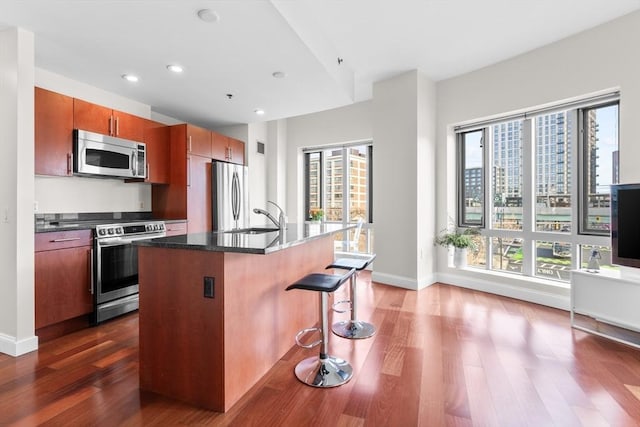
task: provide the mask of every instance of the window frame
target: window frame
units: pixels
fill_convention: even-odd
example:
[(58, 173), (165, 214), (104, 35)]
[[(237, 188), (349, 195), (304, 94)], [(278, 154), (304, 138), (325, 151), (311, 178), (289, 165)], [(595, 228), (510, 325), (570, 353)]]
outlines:
[(319, 165), (320, 169), (319, 177), (320, 181), (318, 184), (320, 201), (319, 208), (324, 210), (326, 205), (326, 196), (324, 189), (327, 177), (324, 170), (327, 151), (336, 150), (342, 150), (341, 170), (343, 173), (340, 185), (342, 189), (341, 195), (343, 214), (343, 218), (340, 222), (346, 225), (357, 221), (351, 218), (350, 203), (350, 183), (347, 185), (343, 185), (345, 181), (345, 174), (351, 174), (349, 154), (349, 149), (355, 147), (360, 147), (365, 146), (367, 155), (367, 197), (365, 214), (366, 216), (365, 220), (369, 224), (373, 223), (373, 184), (372, 180), (373, 176), (373, 142), (369, 141), (354, 142), (354, 143), (305, 148), (302, 151), (304, 158), (304, 167), (303, 171), (304, 179), (304, 213), (303, 218), (309, 219), (310, 205), (310, 196), (309, 192), (310, 184), (309, 168), (311, 155), (317, 153), (320, 157)]
[[(585, 132), (588, 120), (587, 117), (590, 111), (615, 105), (617, 108), (617, 126), (619, 135), (620, 105), (619, 99), (599, 104), (586, 106), (578, 109), (579, 142), (578, 151), (579, 164), (581, 168), (578, 175), (578, 189), (579, 193), (578, 204), (578, 218), (579, 216), (578, 226), (579, 234), (584, 235), (603, 236), (610, 237), (610, 231), (601, 230), (589, 227), (589, 210), (588, 206), (589, 202), (589, 186), (587, 182), (589, 178), (588, 173), (587, 160), (589, 155), (588, 150), (589, 148), (587, 132)], [(619, 153), (619, 136), (618, 137), (618, 146), (617, 150)], [(612, 184), (618, 183), (614, 181)]]
[[(568, 280), (558, 274), (558, 279), (550, 279), (537, 271), (541, 267), (537, 245), (542, 242), (571, 246), (571, 269), (580, 268), (584, 261), (581, 257), (583, 245), (610, 246), (609, 233), (584, 233), (582, 228), (585, 202), (584, 181), (585, 169), (583, 140), (584, 118), (584, 111), (600, 108), (614, 104), (618, 106), (618, 135), (619, 133), (619, 92), (615, 91), (571, 102), (534, 110), (520, 114), (506, 115), (495, 119), (454, 127), (456, 146), (456, 188), (458, 192), (456, 198), (457, 226), (478, 228), (480, 232), (480, 242), (486, 249), (484, 255), (484, 265), (470, 266), (475, 269), (483, 269), (493, 272), (506, 272), (499, 269), (495, 270), (493, 264), (494, 253), (493, 243), (502, 239), (521, 239), (522, 267), (516, 274), (521, 277), (528, 277), (538, 280), (556, 280), (556, 283), (568, 285)], [(568, 178), (570, 185), (568, 192), (571, 198), (570, 232), (544, 231), (536, 229), (536, 179), (538, 168), (536, 139), (535, 134), (538, 130), (537, 117), (560, 111), (565, 111), (565, 120), (570, 127), (563, 136), (567, 149), (571, 151), (565, 161), (569, 163), (571, 174)], [(492, 213), (494, 208), (492, 178), (494, 143), (493, 126), (519, 119), (523, 120), (522, 135), (522, 167), (523, 171), (522, 218), (523, 226), (521, 230), (504, 230), (493, 227), (493, 218)], [(465, 170), (464, 134), (483, 129), (483, 180), (484, 192), (482, 225), (465, 222), (464, 200)]]
[[(457, 204), (458, 218), (457, 223), (458, 227), (467, 227), (484, 228), (486, 216), (487, 184), (486, 183), (487, 179), (486, 164), (486, 154), (487, 128), (480, 128), (476, 129), (470, 129), (456, 134), (457, 150), (459, 154), (457, 158), (457, 191), (458, 197)], [(480, 131), (482, 132), (480, 141), (481, 155), (481, 167), (482, 187), (481, 191), (482, 199), (480, 203), (480, 208), (482, 213), (480, 221), (466, 221), (466, 210), (467, 206), (466, 199), (466, 178), (465, 174), (466, 154), (466, 135)]]

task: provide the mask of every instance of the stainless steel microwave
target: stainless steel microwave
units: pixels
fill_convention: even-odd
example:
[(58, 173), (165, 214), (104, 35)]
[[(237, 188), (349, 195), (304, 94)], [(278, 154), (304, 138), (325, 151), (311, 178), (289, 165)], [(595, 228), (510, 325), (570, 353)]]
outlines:
[(74, 156), (73, 169), (75, 175), (132, 178), (146, 178), (146, 145), (142, 143), (104, 135), (82, 130), (74, 129)]

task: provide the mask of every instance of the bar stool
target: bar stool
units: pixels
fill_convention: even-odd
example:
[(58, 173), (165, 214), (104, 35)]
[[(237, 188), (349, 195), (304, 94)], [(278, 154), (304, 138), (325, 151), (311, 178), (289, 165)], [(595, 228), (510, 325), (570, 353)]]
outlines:
[[(326, 388), (342, 385), (351, 379), (353, 370), (351, 366), (347, 361), (328, 354), (328, 295), (336, 290), (346, 281), (355, 274), (355, 269), (351, 269), (343, 275), (323, 274), (316, 273), (307, 275), (288, 286), (286, 290), (298, 289), (316, 291), (320, 293), (319, 302), (319, 315), (321, 327), (308, 328), (300, 331), (295, 338), (298, 345), (305, 348), (311, 348), (320, 344), (319, 357), (314, 356), (303, 360), (295, 366), (295, 375), (300, 381), (310, 386)], [(303, 344), (300, 340), (304, 334), (318, 331), (322, 339), (308, 344)]]
[(332, 325), (332, 331), (338, 336), (350, 339), (362, 339), (372, 337), (375, 333), (375, 326), (370, 323), (358, 320), (357, 315), (357, 303), (356, 292), (357, 274), (369, 266), (377, 256), (373, 254), (366, 259), (342, 258), (336, 260), (325, 268), (350, 269), (354, 269), (358, 272), (350, 277), (350, 300), (346, 301), (341, 301), (335, 304), (336, 305), (343, 303), (350, 303), (351, 309), (351, 316), (350, 320), (337, 322)]

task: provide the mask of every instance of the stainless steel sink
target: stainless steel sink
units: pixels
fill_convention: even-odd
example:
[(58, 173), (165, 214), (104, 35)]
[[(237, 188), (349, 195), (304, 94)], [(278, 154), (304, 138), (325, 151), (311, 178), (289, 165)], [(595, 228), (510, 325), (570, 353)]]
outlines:
[(275, 228), (261, 227), (252, 227), (250, 228), (238, 229), (225, 231), (225, 233), (251, 234), (260, 234), (272, 232), (279, 232), (279, 229)]

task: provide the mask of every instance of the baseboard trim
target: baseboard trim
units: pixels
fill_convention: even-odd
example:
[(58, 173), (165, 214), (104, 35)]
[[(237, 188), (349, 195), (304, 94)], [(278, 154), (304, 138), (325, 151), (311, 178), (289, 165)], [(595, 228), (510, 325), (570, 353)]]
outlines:
[(15, 337), (3, 334), (0, 334), (0, 352), (15, 357), (34, 351), (38, 350), (38, 337), (34, 335), (34, 336), (25, 339), (17, 340)]
[(419, 290), (433, 284), (435, 281), (433, 275), (419, 280), (412, 278), (373, 271), (371, 275), (371, 281), (411, 290)]
[(467, 276), (461, 276), (453, 274), (442, 273), (438, 273), (436, 278), (438, 282), (494, 294), (504, 296), (568, 311), (570, 308), (570, 296), (557, 293), (506, 284), (493, 282), (476, 278), (471, 278)]

